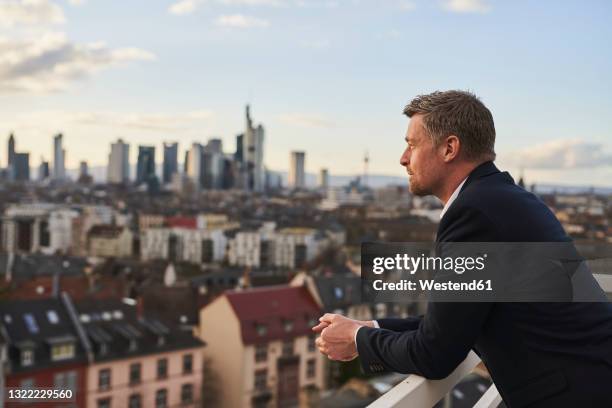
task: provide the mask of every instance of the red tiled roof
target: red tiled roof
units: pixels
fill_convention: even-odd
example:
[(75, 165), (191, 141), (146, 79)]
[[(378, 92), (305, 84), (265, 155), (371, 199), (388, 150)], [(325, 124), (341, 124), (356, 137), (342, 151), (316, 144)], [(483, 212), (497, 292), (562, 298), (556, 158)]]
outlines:
[(166, 223), (168, 227), (172, 227), (192, 229), (197, 229), (197, 218), (193, 217), (175, 216), (166, 218)]
[[(321, 314), (321, 310), (305, 287), (292, 287), (281, 285), (238, 291), (226, 291), (226, 296), (241, 324), (242, 339), (244, 344), (255, 344), (268, 342), (274, 340), (284, 340), (313, 333), (311, 329), (312, 322), (317, 320)], [(288, 323), (292, 326), (291, 330), (287, 330)], [(261, 327), (265, 327), (265, 333), (261, 332)]]

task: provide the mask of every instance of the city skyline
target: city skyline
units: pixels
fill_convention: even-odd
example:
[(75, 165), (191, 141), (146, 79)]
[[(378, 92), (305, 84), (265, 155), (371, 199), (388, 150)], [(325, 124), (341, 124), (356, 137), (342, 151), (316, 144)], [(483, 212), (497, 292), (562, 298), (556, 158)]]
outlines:
[[(10, 68), (0, 75), (0, 95), (6, 107), (0, 115), (0, 138), (14, 131), (20, 152), (30, 152), (30, 167), (37, 168), (41, 157), (53, 162), (51, 137), (62, 132), (66, 169), (76, 169), (85, 158), (91, 167), (106, 166), (111, 143), (120, 138), (133, 145), (156, 145), (156, 163), (163, 162), (163, 142), (179, 142), (179, 162), (190, 145), (219, 137), (227, 151), (234, 150), (236, 135), (244, 130), (243, 105), (250, 103), (259, 122), (265, 125), (265, 164), (271, 171), (289, 170), (288, 152), (298, 150), (308, 154), (308, 174), (327, 167), (331, 174), (361, 174), (363, 151), (370, 151), (370, 174), (406, 176), (399, 163), (407, 120), (400, 111), (413, 96), (439, 89), (469, 89), (480, 96), (496, 119), (498, 164), (518, 178), (522, 167), (528, 182), (609, 186), (612, 170), (610, 101), (606, 97), (612, 60), (605, 44), (612, 30), (607, 23), (612, 4), (594, 1), (587, 6), (571, 2), (505, 3), (493, 1), (384, 1), (377, 6), (361, 1), (280, 2), (271, 0), (241, 1), (151, 1), (144, 11), (142, 5), (87, 1), (44, 1), (33, 3), (14, 1), (11, 7), (0, 5), (0, 28), (6, 47), (0, 55)], [(0, 143), (0, 167), (6, 167), (6, 142)], [(131, 148), (129, 161), (135, 164), (138, 148)], [(158, 33), (150, 28), (165, 27)]]

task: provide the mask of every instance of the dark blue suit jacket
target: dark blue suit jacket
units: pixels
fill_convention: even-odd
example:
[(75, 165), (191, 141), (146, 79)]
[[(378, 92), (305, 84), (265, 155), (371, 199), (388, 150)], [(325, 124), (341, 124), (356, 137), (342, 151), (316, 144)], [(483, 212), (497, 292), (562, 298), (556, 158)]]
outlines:
[[(403, 319), (382, 319), (378, 321), (381, 329), (361, 328), (357, 335), (357, 346), (363, 369), (366, 373), (389, 371), (420, 375), (430, 379), (440, 379), (449, 375), (472, 349), (480, 356), (508, 407), (578, 407), (612, 407), (612, 303), (429, 303), (426, 316)], [(537, 197), (518, 186), (507, 172), (500, 172), (492, 162), (486, 162), (474, 169), (465, 182), (459, 195), (440, 222), (436, 242), (557, 242), (570, 240), (554, 215)]]

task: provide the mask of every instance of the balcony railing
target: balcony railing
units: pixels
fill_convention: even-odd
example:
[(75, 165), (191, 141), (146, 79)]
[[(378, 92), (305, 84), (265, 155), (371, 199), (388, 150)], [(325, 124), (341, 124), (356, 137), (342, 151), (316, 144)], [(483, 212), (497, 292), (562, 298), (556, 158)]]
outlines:
[[(441, 380), (428, 380), (420, 376), (414, 375), (409, 376), (370, 405), (369, 408), (432, 407), (440, 401), (466, 376), (479, 364), (480, 359), (474, 352), (470, 352), (465, 360), (447, 377)], [(493, 383), (473, 408), (496, 408), (502, 401), (500, 394)], [(612, 294), (612, 275), (593, 274), (605, 293)]]

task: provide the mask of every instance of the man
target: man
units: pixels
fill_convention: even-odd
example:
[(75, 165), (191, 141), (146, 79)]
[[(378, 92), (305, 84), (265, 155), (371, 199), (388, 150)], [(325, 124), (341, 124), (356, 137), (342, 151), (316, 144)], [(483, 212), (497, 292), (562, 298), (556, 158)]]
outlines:
[[(612, 407), (612, 304), (607, 302), (591, 303), (436, 303), (430, 302), (425, 316), (402, 319), (389, 318), (376, 321), (355, 321), (340, 315), (325, 314), (313, 330), (322, 334), (317, 340), (318, 349), (332, 360), (349, 361), (359, 356), (365, 373), (388, 371), (417, 374), (430, 379), (440, 379), (448, 376), (472, 349), (480, 356), (508, 407), (568, 407), (583, 406)], [(478, 98), (468, 92), (449, 91), (417, 96), (403, 111), (410, 119), (406, 139), (407, 146), (400, 160), (410, 177), (410, 191), (416, 195), (436, 195), (444, 204), (435, 242), (566, 242), (570, 240), (553, 214), (537, 197), (517, 186), (507, 172), (500, 172), (493, 163), (495, 132), (492, 114)]]

